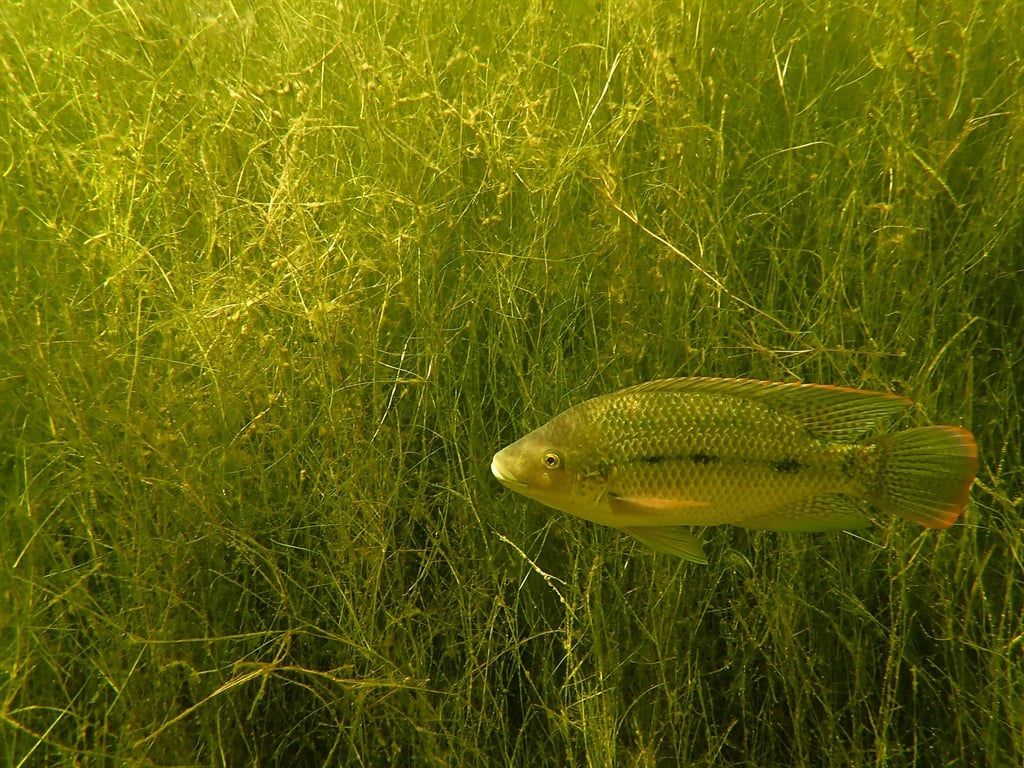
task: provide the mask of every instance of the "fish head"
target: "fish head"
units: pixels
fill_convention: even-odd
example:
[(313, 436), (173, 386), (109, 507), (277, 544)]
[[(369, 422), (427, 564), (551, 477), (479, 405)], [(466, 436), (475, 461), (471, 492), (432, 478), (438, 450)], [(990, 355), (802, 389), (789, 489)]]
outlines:
[(567, 414), (563, 414), (511, 444), (494, 455), (490, 470), (502, 484), (514, 491), (551, 507), (578, 515), (599, 494), (591, 482), (593, 473), (587, 471), (589, 453), (586, 449), (588, 442), (586, 431)]

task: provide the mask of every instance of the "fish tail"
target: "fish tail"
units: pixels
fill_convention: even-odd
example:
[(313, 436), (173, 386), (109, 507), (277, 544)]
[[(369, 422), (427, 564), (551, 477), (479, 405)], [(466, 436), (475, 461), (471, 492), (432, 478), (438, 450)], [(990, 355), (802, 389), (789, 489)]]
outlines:
[(947, 426), (925, 426), (883, 436), (874, 441), (881, 454), (873, 502), (883, 510), (930, 528), (947, 528), (954, 524), (967, 503), (970, 489), (977, 471), (977, 448), (972, 433), (962, 428)]

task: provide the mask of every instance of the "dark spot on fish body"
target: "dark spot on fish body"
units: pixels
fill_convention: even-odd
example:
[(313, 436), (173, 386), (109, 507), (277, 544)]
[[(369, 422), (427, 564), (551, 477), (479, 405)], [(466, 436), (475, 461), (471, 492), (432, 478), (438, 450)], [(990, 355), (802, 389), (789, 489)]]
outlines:
[(656, 455), (639, 457), (638, 461), (648, 465), (656, 465), (664, 462), (676, 460), (688, 460), (699, 465), (705, 465), (713, 463), (717, 461), (718, 457), (710, 454), (702, 453), (696, 453), (688, 455)]
[(670, 456), (658, 455), (648, 456), (640, 457), (639, 462), (650, 465), (656, 465), (669, 460)]
[(849, 478), (853, 476), (856, 464), (856, 455), (851, 451), (844, 456), (841, 467), (841, 471), (844, 477)]
[(770, 466), (777, 472), (785, 474), (794, 474), (800, 471), (803, 467), (802, 463), (796, 459), (792, 458), (787, 458), (780, 460), (770, 462)]

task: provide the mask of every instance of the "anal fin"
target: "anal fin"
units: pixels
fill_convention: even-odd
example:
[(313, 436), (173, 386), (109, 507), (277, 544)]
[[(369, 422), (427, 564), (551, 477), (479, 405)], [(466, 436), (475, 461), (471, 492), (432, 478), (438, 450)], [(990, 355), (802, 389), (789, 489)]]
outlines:
[(806, 533), (858, 529), (870, 525), (870, 520), (866, 513), (871, 507), (865, 501), (845, 494), (823, 494), (784, 505), (763, 514), (735, 522), (735, 525), (746, 528), (787, 532), (799, 532)]

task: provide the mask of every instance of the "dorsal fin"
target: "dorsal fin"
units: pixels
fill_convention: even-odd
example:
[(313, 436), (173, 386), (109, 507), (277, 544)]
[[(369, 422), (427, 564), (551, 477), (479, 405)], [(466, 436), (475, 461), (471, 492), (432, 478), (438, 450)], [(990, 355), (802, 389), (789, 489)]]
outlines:
[(910, 400), (897, 395), (829, 385), (784, 383), (732, 378), (691, 377), (655, 380), (621, 390), (609, 397), (637, 393), (681, 393), (740, 398), (755, 401), (796, 418), (816, 437), (832, 441), (845, 442), (854, 441), (874, 429), (879, 423), (892, 420), (903, 414), (912, 404)]

